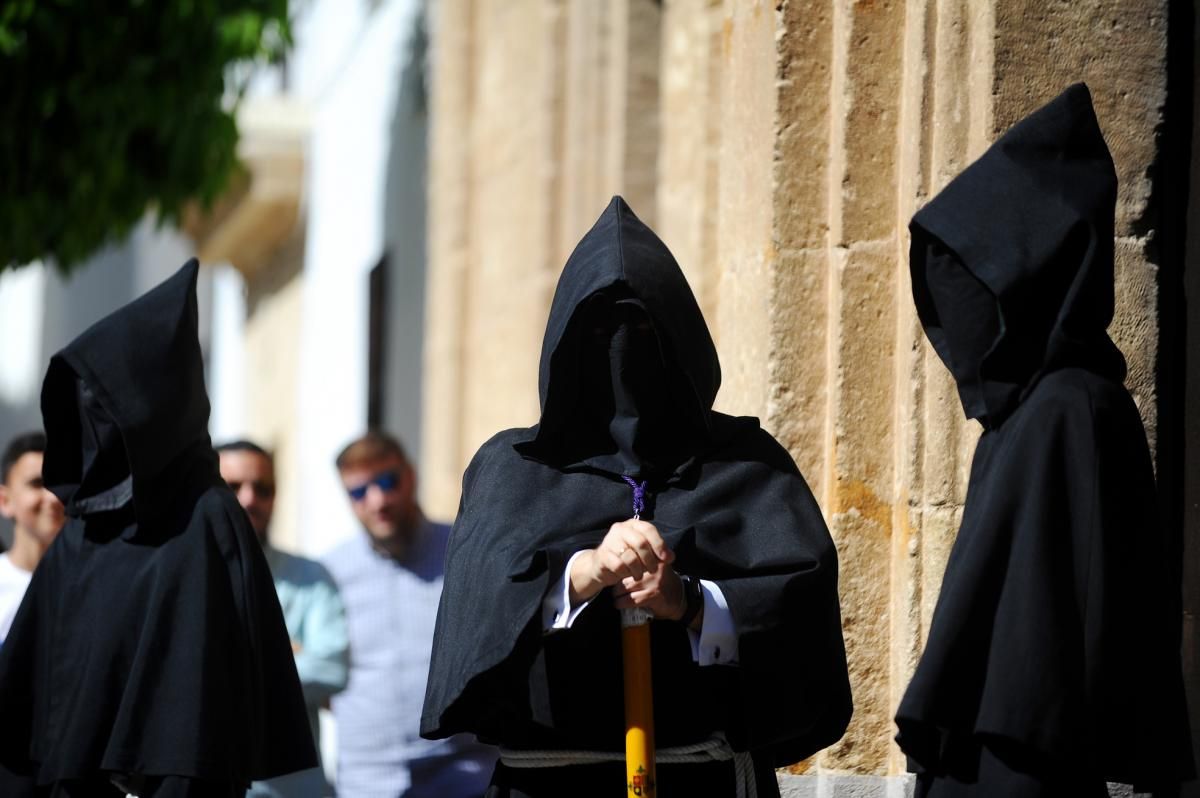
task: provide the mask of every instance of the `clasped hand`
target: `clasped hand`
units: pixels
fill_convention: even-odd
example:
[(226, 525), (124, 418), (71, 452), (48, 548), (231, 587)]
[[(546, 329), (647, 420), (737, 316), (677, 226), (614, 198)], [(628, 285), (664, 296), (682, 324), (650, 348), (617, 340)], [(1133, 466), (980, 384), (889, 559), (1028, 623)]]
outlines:
[(613, 524), (598, 547), (583, 552), (573, 560), (569, 578), (572, 604), (588, 600), (607, 587), (613, 587), (614, 606), (621, 609), (632, 608), (646, 609), (659, 619), (679, 620), (685, 612), (686, 604), (681, 580), (670, 565), (675, 557), (653, 525), (637, 518)]

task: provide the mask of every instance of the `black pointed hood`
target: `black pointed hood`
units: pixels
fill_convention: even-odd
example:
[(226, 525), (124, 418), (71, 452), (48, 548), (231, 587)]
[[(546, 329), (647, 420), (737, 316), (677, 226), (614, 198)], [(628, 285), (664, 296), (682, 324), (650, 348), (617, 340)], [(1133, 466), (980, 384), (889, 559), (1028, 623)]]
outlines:
[[(46, 486), (62, 500), (68, 514), (76, 517), (128, 508), (141, 526), (159, 517), (174, 496), (182, 469), (208, 469), (216, 473), (207, 427), (210, 408), (204, 384), (203, 361), (198, 339), (198, 315), (196, 293), (198, 262), (193, 259), (160, 285), (93, 325), (53, 357), (44, 380), (41, 402), (47, 441), (43, 472)], [(187, 484), (205, 484), (193, 476)]]
[[(565, 439), (581, 427), (579, 405), (585, 398), (581, 389), (588, 379), (584, 342), (590, 317), (619, 315), (645, 318), (653, 333), (656, 378), (660, 379), (661, 406), (678, 425), (673, 437), (694, 451), (672, 454), (671, 468), (682, 466), (708, 434), (712, 406), (721, 382), (716, 349), (697, 302), (683, 274), (667, 247), (634, 213), (623, 199), (617, 195), (571, 254), (559, 280), (550, 311), (540, 360), (539, 385), (541, 416), (535, 438), (518, 447), (524, 455), (565, 467), (582, 465), (638, 476), (647, 464), (620, 439), (623, 434), (643, 440), (648, 434), (644, 417), (639, 431), (636, 411), (623, 410), (618, 385), (613, 430), (623, 424), (628, 433), (616, 432), (618, 451), (609, 455), (578, 446)], [(619, 340), (614, 345), (612, 380), (619, 380)], [(665, 417), (661, 412), (654, 423), (659, 426)]]
[[(662, 748), (690, 745), (720, 732), (736, 751), (751, 751), (759, 773), (798, 761), (838, 740), (849, 722), (851, 703), (837, 590), (837, 555), (819, 508), (790, 455), (753, 417), (731, 417), (711, 408), (721, 382), (716, 350), (697, 303), (671, 253), (617, 196), (569, 257), (552, 302), (540, 363), (541, 418), (538, 426), (501, 431), (482, 446), (464, 472), (459, 512), (450, 535), (421, 726), (422, 736), (439, 739), (462, 731), (512, 749), (619, 751), (623, 734), (620, 621), (612, 590), (601, 591), (568, 631), (545, 631), (545, 598), (565, 577), (573, 555), (600, 545), (615, 524), (635, 516), (654, 526), (672, 552), (674, 572), (718, 583), (738, 638), (737, 666), (697, 664), (684, 626), (662, 620), (651, 625), (657, 739)], [(570, 768), (501, 768), (498, 776), (515, 795), (574, 794), (540, 778), (550, 770), (599, 783), (609, 776)], [(729, 763), (681, 777), (678, 794), (709, 794)]]
[(920, 319), (933, 346), (954, 375), (966, 413), (990, 428), (1002, 424), (1044, 373), (1071, 366), (1083, 367), (1118, 381), (1125, 375), (1124, 359), (1105, 331), (1113, 318), (1114, 218), (1117, 184), (1112, 160), (1101, 133), (1086, 85), (1074, 85), (1014, 126), (912, 218), (910, 262), (914, 297)]

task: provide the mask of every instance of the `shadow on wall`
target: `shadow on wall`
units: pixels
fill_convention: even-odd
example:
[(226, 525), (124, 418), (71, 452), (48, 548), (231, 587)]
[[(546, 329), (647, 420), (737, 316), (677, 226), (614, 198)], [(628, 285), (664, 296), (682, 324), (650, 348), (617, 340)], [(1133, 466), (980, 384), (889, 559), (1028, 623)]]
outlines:
[[(1181, 531), (1183, 598), (1183, 655), (1194, 756), (1200, 764), (1200, 309), (1200, 133), (1200, 17), (1190, 3), (1180, 2), (1171, 5), (1172, 22), (1168, 44), (1168, 99), (1161, 152), (1153, 185), (1164, 187), (1156, 207), (1161, 214), (1159, 301), (1161, 334), (1158, 388), (1162, 405), (1157, 470), (1165, 523)], [(1182, 796), (1200, 797), (1200, 779), (1183, 786)], [(1175, 179), (1170, 173), (1179, 164), (1190, 164), (1187, 180)]]
[(427, 102), (427, 71), (428, 41), (424, 11), (415, 14), (409, 40), (405, 45), (408, 57), (401, 60), (390, 132), (390, 147), (386, 168), (383, 224), (385, 253), (382, 262), (384, 268), (382, 350), (378, 361), (383, 373), (371, 377), (380, 382), (381, 425), (401, 438), (413, 462), (420, 462), (421, 393), (425, 314), (426, 271), (426, 148), (428, 121)]

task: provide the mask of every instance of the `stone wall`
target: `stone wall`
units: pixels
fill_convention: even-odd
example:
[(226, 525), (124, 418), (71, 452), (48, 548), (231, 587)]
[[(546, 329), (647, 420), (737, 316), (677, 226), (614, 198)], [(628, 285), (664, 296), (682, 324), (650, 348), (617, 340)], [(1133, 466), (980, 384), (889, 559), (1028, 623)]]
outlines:
[(903, 794), (904, 759), (894, 745), (891, 717), (920, 651), (958, 522), (978, 426), (964, 420), (954, 387), (916, 322), (907, 277), (907, 223), (913, 212), (1013, 122), (1076, 80), (1088, 81), (1121, 178), (1118, 230), (1118, 312), (1113, 333), (1130, 361), (1130, 383), (1153, 440), (1156, 431), (1157, 271), (1151, 260), (1150, 169), (1166, 96), (1166, 0), (665, 0), (442, 0), (434, 5), (430, 213), (430, 295), (424, 430), (424, 501), (435, 514), (453, 514), (462, 471), (476, 447), (494, 431), (537, 419), (536, 365), (551, 291), (566, 256), (614, 192), (620, 192), (677, 254), (715, 335), (725, 375), (718, 408), (758, 416), (791, 452), (817, 494), (840, 551), (844, 623), (855, 693), (855, 718), (843, 742), (792, 769), (800, 773), (882, 778)]

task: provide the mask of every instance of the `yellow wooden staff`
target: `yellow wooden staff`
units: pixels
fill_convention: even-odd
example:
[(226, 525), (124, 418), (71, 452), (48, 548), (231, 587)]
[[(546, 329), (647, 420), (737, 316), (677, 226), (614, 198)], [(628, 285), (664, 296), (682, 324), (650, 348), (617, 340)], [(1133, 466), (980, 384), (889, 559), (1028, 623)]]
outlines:
[[(654, 798), (656, 794), (656, 776), (650, 636), (650, 622), (653, 616), (648, 610), (637, 608), (621, 609), (626, 740), (627, 798)], [(632, 503), (633, 519), (640, 520), (640, 514), (644, 508), (646, 481), (639, 482), (625, 474), (622, 478), (633, 490)]]
[(653, 798), (656, 794), (656, 778), (650, 640), (650, 621), (652, 616), (648, 611), (636, 608), (621, 610), (626, 737), (627, 798)]

